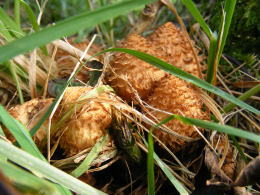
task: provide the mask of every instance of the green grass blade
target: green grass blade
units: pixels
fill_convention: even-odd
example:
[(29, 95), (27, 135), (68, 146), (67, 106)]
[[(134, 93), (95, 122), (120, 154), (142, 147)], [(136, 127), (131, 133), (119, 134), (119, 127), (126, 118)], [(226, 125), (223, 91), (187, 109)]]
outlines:
[(182, 2), (186, 7), (195, 19), (200, 25), (201, 27), (210, 39), (211, 37), (212, 39), (213, 34), (211, 30), (203, 18), (196, 6), (192, 1), (193, 0), (182, 0)]
[(108, 136), (108, 132), (106, 135), (101, 138), (100, 139), (94, 146), (89, 153), (82, 163), (76, 169), (71, 172), (71, 175), (75, 177), (79, 177), (89, 169), (91, 164), (102, 150), (107, 141)]
[(18, 77), (16, 71), (16, 70), (12, 63), (8, 62), (3, 63), (8, 67), (14, 81), (16, 85), (17, 90), (19, 99), (20, 100), (20, 104), (23, 104), (24, 102), (23, 94), (22, 91), (19, 80), (18, 81)]
[(14, 165), (9, 162), (4, 162), (0, 160), (0, 166), (3, 172), (11, 181), (15, 183), (15, 185), (21, 186), (27, 188), (29, 192), (30, 191), (35, 193), (40, 192), (43, 194), (47, 194), (60, 195), (59, 191), (58, 190), (53, 183), (50, 182), (46, 180), (39, 178), (32, 174), (15, 165)]
[[(224, 10), (226, 14), (224, 28), (222, 40), (220, 49), (218, 57), (218, 62), (220, 59), (222, 54), (226, 41), (228, 35), (229, 29), (232, 19), (232, 18), (234, 11), (236, 3), (236, 0), (226, 0), (225, 3)], [(223, 22), (223, 20), (220, 24), (219, 30), (220, 28), (221, 30), (221, 25)]]
[[(183, 186), (174, 176), (170, 171), (168, 167), (158, 156), (154, 151), (153, 153), (153, 157), (156, 161), (158, 165), (165, 174), (167, 177), (175, 187), (178, 192), (182, 195), (187, 195), (189, 194)], [(151, 136), (151, 132), (158, 127), (163, 124), (169, 121), (174, 117), (171, 116), (169, 117), (168, 117), (151, 128), (148, 135), (149, 137), (149, 133)], [(149, 148), (149, 146), (144, 138), (139, 134), (139, 135), (142, 139), (145, 145), (148, 146), (148, 150)], [(150, 169), (149, 171), (148, 169), (148, 175), (149, 173)], [(149, 156), (149, 153), (148, 154)]]
[(142, 0), (144, 1), (136, 0), (126, 0), (124, 1), (100, 8), (90, 12), (85, 12), (76, 16), (67, 19), (60, 22), (58, 22), (54, 25), (50, 26), (19, 39), (7, 44), (0, 48), (0, 63), (8, 60), (17, 55), (28, 52), (28, 51), (37, 47), (42, 46), (54, 40), (62, 37), (71, 35), (77, 32), (82, 29), (90, 27), (108, 20), (112, 18), (126, 13), (145, 4), (149, 3), (156, 0)]
[(42, 160), (46, 160), (38, 149), (34, 142), (33, 141), (28, 131), (25, 126), (24, 126), (17, 121), (6, 111), (2, 105), (0, 105), (0, 122), (10, 131), (17, 141), (22, 148), (29, 153)]
[(9, 42), (13, 40), (13, 37), (12, 36), (7, 29), (1, 20), (0, 21), (0, 33), (6, 40), (7, 41)]
[(1, 125), (0, 128), (0, 135), (4, 137), (5, 137), (5, 135), (3, 131)]
[(26, 13), (31, 24), (33, 29), (36, 31), (40, 30), (40, 28), (37, 22), (37, 20), (31, 8), (27, 3), (22, 0), (19, 0), (21, 3)]
[[(0, 7), (0, 20), (5, 24), (9, 31), (10, 31), (18, 38), (20, 38), (24, 36), (24, 33), (20, 27), (8, 16), (4, 10)], [(5, 61), (7, 60), (4, 60), (1, 62)]]
[(150, 64), (182, 79), (194, 84), (195, 85), (215, 94), (235, 104), (252, 112), (258, 115), (260, 115), (260, 111), (247, 104), (240, 100), (234, 97), (212, 85), (176, 67), (163, 61), (162, 60), (148, 54), (138, 51), (130, 49), (118, 48), (111, 48), (113, 49), (108, 49), (98, 53), (95, 56), (99, 55), (106, 52), (122, 52), (127, 53), (136, 57)]
[(230, 135), (230, 137), (232, 140), (239, 153), (244, 160), (244, 161), (247, 165), (248, 161), (248, 160), (245, 154), (239, 144), (236, 138), (232, 135)]
[(214, 130), (219, 131), (217, 132), (227, 133), (227, 134), (239, 137), (250, 140), (255, 142), (260, 143), (260, 136), (256, 134), (246, 131), (241, 129), (226, 125), (222, 125), (217, 123), (201, 120), (193, 118), (185, 117), (177, 115), (172, 115), (171, 117), (182, 121), (187, 124), (194, 125), (207, 129)]
[(37, 172), (46, 178), (54, 182), (64, 186), (69, 189), (70, 189), (76, 193), (80, 194), (84, 194), (103, 195), (104, 193), (96, 189), (66, 173), (35, 157), (19, 149), (11, 144), (8, 143), (0, 139), (0, 154), (6, 157), (10, 160), (23, 167), (24, 167), (29, 170), (34, 172), (35, 171)]
[(155, 190), (154, 175), (154, 155), (153, 157), (154, 152), (153, 139), (152, 134), (152, 130), (150, 130), (148, 134), (148, 149), (147, 166), (147, 170), (148, 176), (147, 174), (148, 184), (148, 195), (153, 195), (155, 194)]
[(156, 153), (154, 153), (154, 158), (156, 161), (158, 165), (164, 173), (175, 187), (180, 194), (183, 195), (189, 195), (189, 194), (180, 182), (175, 178), (167, 167), (165, 163), (160, 159)]
[[(7, 162), (7, 158), (2, 155), (0, 155), (0, 162), (3, 161), (5, 162), (6, 160)], [(0, 135), (5, 138), (5, 135), (1, 126), (0, 124)], [(0, 137), (0, 139), (1, 139), (1, 138)]]
[[(21, 3), (24, 9), (25, 10), (31, 24), (34, 31), (39, 31), (40, 29), (40, 27), (37, 22), (37, 19), (33, 12), (31, 8), (27, 3), (22, 0), (19, 0)], [(48, 55), (48, 52), (46, 47), (44, 46), (41, 47), (42, 52), (46, 55)]]
[(20, 28), (21, 25), (20, 20), (20, 0), (15, 0), (14, 3), (14, 20), (18, 27)]
[[(260, 92), (260, 84), (257, 85), (250, 89), (240, 96), (237, 98), (240, 99), (242, 101), (244, 101), (251, 97), (252, 96)], [(229, 104), (223, 107), (223, 110), (226, 112), (228, 112), (232, 110), (236, 105), (232, 103), (229, 103)]]
[(213, 83), (214, 77), (214, 63), (216, 56), (218, 45), (218, 43), (217, 38), (215, 33), (210, 40), (210, 44), (208, 56), (207, 63), (208, 67), (207, 65), (207, 70), (206, 81), (209, 83)]
[[(185, 123), (187, 124), (194, 125), (207, 129), (216, 130), (216, 131), (229, 134), (234, 141), (236, 141), (237, 140), (233, 137), (236, 136), (241, 137), (246, 139), (260, 143), (260, 136), (253, 133), (229, 126), (227, 126), (212, 122), (201, 120), (177, 115), (173, 115), (168, 117), (153, 127), (150, 131), (165, 123), (174, 118), (180, 120)], [(188, 193), (179, 182), (171, 173), (163, 161), (154, 153), (154, 159), (155, 159), (157, 163), (173, 184), (176, 188), (180, 194), (188, 194)], [(142, 138), (145, 144), (147, 145), (146, 141)], [(238, 149), (240, 146), (236, 143), (238, 145)]]

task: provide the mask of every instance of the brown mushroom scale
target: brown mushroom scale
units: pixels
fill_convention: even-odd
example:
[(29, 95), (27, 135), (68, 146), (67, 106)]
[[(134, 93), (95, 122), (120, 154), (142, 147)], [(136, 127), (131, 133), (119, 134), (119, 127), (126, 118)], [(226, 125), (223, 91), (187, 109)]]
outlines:
[[(161, 70), (137, 58), (125, 53), (115, 54), (111, 64), (111, 69), (107, 76), (107, 81), (124, 100), (128, 102), (133, 101), (137, 104), (136, 96), (136, 92), (140, 98), (154, 108), (180, 115), (200, 119), (204, 119), (208, 118), (208, 114), (202, 111), (203, 104), (198, 92), (193, 85)], [(191, 48), (182, 32), (170, 22), (161, 26), (153, 33), (146, 38), (133, 34), (129, 35), (126, 40), (122, 43), (121, 47), (136, 50), (147, 53), (163, 60), (193, 75), (198, 76), (199, 74), (193, 53)], [(199, 136), (194, 127), (186, 124), (176, 119), (174, 119), (165, 124), (172, 130), (181, 135), (193, 138), (198, 138)], [(186, 143), (183, 140), (177, 139), (167, 133), (157, 129), (153, 132), (157, 136), (167, 145), (171, 147), (173, 151), (178, 151), (184, 148)], [(168, 115), (160, 111), (155, 111), (152, 109), (147, 109), (160, 121), (165, 119)], [(153, 118), (147, 113), (146, 113), (148, 117)], [(194, 48), (195, 52), (198, 53), (196, 49)]]

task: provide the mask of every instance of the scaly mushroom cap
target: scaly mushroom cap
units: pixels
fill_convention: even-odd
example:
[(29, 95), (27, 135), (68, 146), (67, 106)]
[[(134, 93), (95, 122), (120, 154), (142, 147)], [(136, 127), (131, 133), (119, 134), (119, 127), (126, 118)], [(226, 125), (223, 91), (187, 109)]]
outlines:
[[(166, 74), (166, 72), (159, 69), (137, 58), (125, 53), (116, 53), (111, 63), (112, 69), (107, 77), (110, 85), (114, 88), (117, 93), (117, 95), (121, 96), (124, 100), (129, 101), (135, 97), (135, 89), (141, 99), (145, 99), (152, 91), (152, 89), (156, 86), (157, 82), (161, 80)], [(127, 38), (122, 44), (122, 48), (132, 49), (147, 53), (154, 56), (159, 57), (159, 51), (154, 48), (151, 42), (138, 35), (132, 34), (127, 37)]]
[[(74, 112), (70, 117), (63, 125), (62, 127), (65, 131), (61, 138), (60, 143), (61, 148), (63, 148), (67, 156), (71, 156), (81, 151), (90, 147), (94, 146), (98, 139), (106, 134), (107, 130), (111, 123), (111, 108), (109, 104), (105, 103), (95, 102), (95, 99), (85, 103), (79, 110)], [(87, 87), (71, 87), (66, 89), (61, 105), (62, 109), (61, 114), (65, 113), (70, 106), (77, 101), (80, 96), (88, 92), (93, 88)], [(103, 99), (110, 100), (109, 94), (102, 93), (97, 97)]]
[[(199, 96), (197, 91), (190, 86), (184, 81), (176, 77), (170, 75), (164, 78), (160, 83), (160, 86), (154, 89), (153, 93), (150, 95), (146, 101), (148, 105), (158, 109), (182, 116), (200, 119), (205, 119), (206, 115), (202, 110), (202, 103)], [(185, 124), (179, 120), (173, 119), (168, 122), (165, 125), (178, 134), (192, 138), (196, 138), (199, 136), (195, 129), (190, 125)], [(178, 151), (184, 149), (185, 143), (182, 139), (176, 139), (176, 138), (163, 131), (157, 129), (152, 132), (163, 142), (175, 151)], [(151, 109), (147, 109), (160, 121), (161, 121), (170, 115), (163, 113), (159, 111), (155, 111)]]
[[(192, 52), (192, 49), (189, 44), (188, 41), (182, 31), (180, 30), (174, 25), (170, 22), (166, 23), (161, 26), (147, 38), (149, 40), (160, 50), (163, 56), (168, 56), (167, 61), (169, 63), (185, 71), (198, 77), (199, 74), (194, 56)], [(198, 52), (196, 48), (195, 47), (194, 49), (197, 54)]]
[[(24, 125), (30, 130), (32, 128), (38, 123), (42, 116), (47, 110), (48, 106), (53, 102), (53, 98), (43, 99), (36, 98), (31, 100), (24, 103), (25, 104), (15, 106), (11, 108), (8, 112), (17, 120), (21, 122)], [(48, 126), (48, 121), (46, 120), (33, 137), (34, 140), (37, 146), (38, 145), (39, 147), (40, 142), (46, 137), (46, 133)], [(6, 130), (5, 131), (8, 139), (12, 140), (10, 141), (15, 141), (14, 137)]]

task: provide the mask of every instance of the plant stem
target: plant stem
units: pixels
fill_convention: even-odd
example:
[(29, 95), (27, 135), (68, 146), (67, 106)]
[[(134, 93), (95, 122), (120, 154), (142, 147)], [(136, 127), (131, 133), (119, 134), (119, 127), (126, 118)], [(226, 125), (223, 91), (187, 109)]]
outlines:
[[(237, 98), (240, 99), (242, 101), (244, 101), (251, 97), (252, 96), (258, 93), (259, 91), (260, 93), (260, 84), (257, 85), (246, 92)], [(225, 106), (223, 108), (224, 111), (227, 112), (231, 111), (236, 105), (232, 103), (230, 103)]]

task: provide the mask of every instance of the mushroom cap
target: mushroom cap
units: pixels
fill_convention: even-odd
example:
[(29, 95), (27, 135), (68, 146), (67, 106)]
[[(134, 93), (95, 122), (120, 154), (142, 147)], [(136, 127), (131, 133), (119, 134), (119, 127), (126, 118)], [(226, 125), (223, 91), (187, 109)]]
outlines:
[[(185, 36), (183, 32), (173, 24), (171, 22), (167, 22), (161, 26), (154, 32), (150, 35), (149, 35), (147, 39), (153, 43), (161, 52), (163, 56), (167, 56), (167, 62), (193, 75), (198, 77), (199, 75), (197, 64), (191, 48), (188, 41)], [(197, 49), (194, 47), (193, 49), (195, 50), (196, 54), (198, 53)], [(194, 44), (193, 41), (192, 44)]]
[[(163, 77), (168, 73), (155, 67), (131, 55), (124, 53), (116, 53), (113, 58), (111, 63), (112, 69), (106, 77), (109, 83), (114, 89), (118, 95), (128, 102), (135, 97), (135, 92), (137, 92), (140, 98), (144, 99), (150, 94), (152, 90)], [(126, 39), (122, 44), (122, 48), (132, 49), (147, 53), (156, 57), (160, 57), (159, 52), (155, 47), (153, 47), (152, 43), (139, 35), (131, 34)]]
[[(18, 105), (13, 107), (8, 111), (10, 115), (11, 115), (17, 120), (27, 127), (29, 130), (35, 126), (39, 121), (44, 113), (46, 112), (49, 105), (53, 102), (53, 98), (42, 99), (36, 98), (29, 101), (28, 101), (21, 105)], [(33, 137), (33, 139), (35, 142), (38, 147), (40, 143), (45, 137), (46, 139), (46, 134), (48, 126), (48, 120), (45, 120), (45, 121), (38, 130)], [(15, 141), (14, 137), (6, 130), (5, 131), (8, 139), (12, 140), (10, 141)], [(55, 117), (53, 121), (54, 123), (55, 119)]]
[[(94, 146), (98, 139), (106, 134), (107, 130), (111, 123), (111, 108), (108, 103), (104, 103), (98, 102), (94, 100), (91, 100), (83, 104), (79, 110), (74, 109), (76, 110), (62, 126), (65, 131), (60, 140), (60, 146), (65, 152), (66, 156), (71, 156), (76, 154), (81, 151), (90, 147)], [(75, 103), (82, 94), (86, 94), (88, 92), (93, 88), (89, 87), (71, 87), (67, 89), (61, 102), (61, 115), (63, 115), (73, 103)], [(96, 98), (100, 98), (110, 100), (110, 95), (103, 93)]]
[[(160, 110), (183, 116), (200, 119), (206, 118), (207, 114), (201, 110), (203, 105), (200, 99), (198, 92), (184, 81), (176, 77), (170, 75), (164, 78), (160, 83), (160, 86), (154, 89), (153, 93), (147, 98), (146, 103), (151, 106)], [(197, 138), (200, 136), (192, 125), (185, 124), (181, 121), (177, 119), (173, 119), (168, 122), (164, 124), (178, 134), (192, 138)], [(169, 146), (172, 150), (177, 151), (184, 149), (186, 144), (184, 140), (178, 139), (164, 131), (157, 129), (152, 132), (162, 141), (162, 142)], [(148, 108), (148, 112), (149, 111), (160, 121), (170, 116), (168, 114)], [(199, 130), (203, 131), (202, 129)]]

